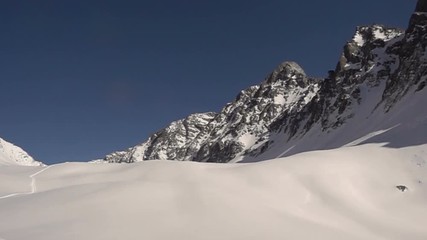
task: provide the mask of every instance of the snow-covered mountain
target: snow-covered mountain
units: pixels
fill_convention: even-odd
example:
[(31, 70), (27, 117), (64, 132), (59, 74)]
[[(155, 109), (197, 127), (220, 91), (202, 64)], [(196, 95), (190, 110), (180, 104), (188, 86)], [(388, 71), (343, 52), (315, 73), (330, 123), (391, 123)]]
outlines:
[[(348, 43), (337, 67), (326, 79), (309, 78), (297, 64), (292, 62), (283, 63), (262, 83), (241, 92), (235, 101), (226, 106), (220, 113), (195, 114), (175, 122), (140, 145), (108, 156), (107, 160), (113, 162), (141, 162), (134, 164), (108, 164), (64, 163), (47, 166), (23, 167), (17, 163), (38, 164), (21, 149), (0, 139), (0, 240), (74, 240), (78, 239), (105, 240), (121, 239), (192, 240), (244, 239), (248, 240), (317, 239), (340, 240), (427, 240), (427, 187), (427, 135), (426, 52), (427, 14), (416, 12), (412, 18), (407, 32), (378, 25), (358, 28), (354, 38)], [(250, 163), (211, 164), (190, 162), (194, 160), (222, 162), (257, 161)], [(427, 11), (427, 0), (419, 0), (417, 11)], [(142, 161), (150, 158), (184, 160), (186, 161)], [(331, 148), (318, 151), (307, 150)]]
[(33, 166), (41, 166), (45, 165), (40, 162), (34, 160), (29, 154), (19, 147), (4, 140), (0, 138), (0, 165), (12, 165)]
[[(409, 128), (424, 121), (427, 114), (427, 108), (423, 107), (427, 77), (427, 15), (424, 1), (419, 1), (416, 10), (412, 16), (407, 31), (378, 25), (358, 27), (354, 36), (345, 46), (335, 70), (328, 71), (328, 77), (320, 79), (307, 76), (302, 68), (296, 62), (283, 62), (261, 84), (244, 89), (234, 101), (228, 104), (218, 113), (193, 114), (185, 119), (171, 123), (168, 127), (150, 136), (148, 140), (134, 147), (108, 155), (103, 159), (108, 162), (135, 162), (154, 159), (163, 159), (185, 161), (217, 162), (256, 161), (295, 154), (303, 151), (336, 148), (350, 144), (357, 140), (359, 144), (369, 139), (368, 134), (383, 132), (388, 128), (393, 138), (381, 139), (386, 142), (394, 141)], [(426, 133), (426, 127), (419, 128), (412, 127), (412, 131)]]
[[(283, 113), (293, 109), (298, 110), (314, 97), (318, 89), (318, 80), (308, 78), (300, 67), (295, 62), (285, 62), (279, 66), (277, 70), (273, 72), (269, 78), (260, 85), (251, 87), (241, 92), (235, 101), (229, 104), (219, 113), (192, 114), (185, 119), (174, 122), (171, 125), (150, 137), (149, 140), (140, 145), (126, 151), (113, 153), (105, 158), (110, 162), (132, 162), (149, 159), (164, 159), (217, 162), (228, 161), (252, 146), (258, 141), (262, 140), (272, 123)], [(285, 78), (289, 81), (282, 81), (281, 78)]]

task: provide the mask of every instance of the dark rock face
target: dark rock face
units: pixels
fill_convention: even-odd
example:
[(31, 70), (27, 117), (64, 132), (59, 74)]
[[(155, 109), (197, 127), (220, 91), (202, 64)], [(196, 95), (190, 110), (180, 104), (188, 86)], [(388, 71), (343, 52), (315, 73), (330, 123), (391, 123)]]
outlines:
[[(325, 79), (309, 78), (296, 62), (285, 62), (279, 65), (261, 84), (250, 87), (240, 92), (234, 101), (228, 104), (218, 113), (194, 114), (185, 119), (174, 122), (169, 126), (153, 135), (145, 142), (128, 150), (111, 154), (104, 158), (109, 162), (131, 162), (156, 159), (187, 161), (223, 162), (260, 156), (269, 150), (277, 139), (285, 143), (311, 137), (305, 135), (315, 128), (325, 133), (339, 129), (358, 114), (358, 109), (368, 109), (367, 113), (375, 111), (387, 112), (403, 97), (409, 92), (424, 91), (427, 80), (427, 14), (413, 13), (407, 31), (378, 25), (358, 27), (352, 40), (347, 43), (335, 70), (331, 70)], [(425, 12), (426, 1), (418, 1), (417, 11)], [(363, 99), (373, 92), (377, 92), (378, 98), (368, 100)]]
[(425, 10), (421, 12), (416, 12), (411, 16), (408, 29), (407, 28), (407, 32), (413, 32), (417, 29), (419, 30), (426, 27), (427, 25), (427, 10)]
[(297, 64), (293, 62), (284, 62), (271, 74), (267, 78), (264, 82), (257, 86), (251, 87), (241, 92), (237, 97), (235, 101), (227, 105), (210, 124), (211, 133), (205, 137), (206, 141), (201, 146), (199, 151), (193, 160), (197, 161), (220, 162), (226, 162), (240, 155), (244, 155), (246, 151), (255, 145), (257, 145), (266, 140), (265, 136), (270, 130), (271, 126), (283, 113), (295, 110), (300, 109), (315, 96), (318, 89), (318, 80), (307, 77), (301, 67)]
[(417, 6), (416, 7), (415, 12), (427, 12), (427, 0), (418, 0)]
[(405, 192), (409, 190), (409, 188), (403, 185), (399, 185), (395, 187), (402, 192)]
[[(427, 42), (427, 14), (422, 14), (414, 13), (411, 18), (409, 26), (405, 33), (400, 40), (395, 42), (387, 51), (388, 54), (393, 54), (399, 57), (400, 64), (394, 74), (391, 75), (386, 84), (386, 88), (383, 95), (383, 99), (387, 104), (387, 110), (389, 110), (392, 105), (399, 100), (416, 84), (420, 90), (424, 88), (422, 84), (425, 84), (427, 72), (426, 52)], [(419, 5), (421, 3), (426, 3), (426, 1), (419, 1)]]
[(358, 27), (354, 38), (344, 47), (344, 51), (335, 71), (330, 71), (329, 77), (323, 80), (319, 85), (319, 90), (314, 98), (300, 110), (286, 113), (279, 118), (274, 125), (274, 130), (283, 132), (288, 139), (303, 135), (308, 131), (316, 124), (320, 125), (322, 131), (326, 131), (337, 128), (344, 124), (346, 120), (352, 118), (356, 113), (351, 109), (361, 104), (362, 89), (376, 88), (393, 74), (397, 66), (399, 59), (397, 55), (390, 54), (386, 54), (387, 48), (397, 39), (403, 34), (403, 31), (378, 25), (372, 26)]
[(270, 130), (271, 125), (282, 114), (289, 111), (297, 111), (314, 97), (318, 89), (318, 80), (307, 77), (302, 68), (294, 62), (285, 62), (280, 65), (259, 85), (250, 87), (238, 94), (235, 100), (224, 107), (220, 113), (194, 114), (185, 119), (174, 122), (169, 126), (155, 134), (142, 144), (124, 151), (111, 154), (104, 158), (109, 162), (132, 162), (145, 160), (160, 159), (187, 161), (222, 162), (227, 162), (239, 155), (243, 155), (249, 148), (266, 140), (265, 136)]
[(209, 123), (218, 115), (215, 113), (205, 113), (203, 114), (195, 114), (191, 115), (185, 119), (174, 122), (164, 129), (154, 134), (145, 142), (140, 145), (136, 146), (125, 151), (116, 152), (106, 156), (104, 160), (109, 162), (128, 163), (144, 160), (153, 159), (193, 160), (191, 159), (199, 150), (200, 141), (205, 140), (199, 136), (210, 132)]

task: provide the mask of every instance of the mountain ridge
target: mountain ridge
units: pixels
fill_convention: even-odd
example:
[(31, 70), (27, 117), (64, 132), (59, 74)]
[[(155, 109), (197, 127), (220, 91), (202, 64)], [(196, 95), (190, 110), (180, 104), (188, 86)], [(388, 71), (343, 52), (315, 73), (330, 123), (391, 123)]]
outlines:
[[(340, 128), (358, 115), (373, 119), (376, 112), (380, 115), (393, 111), (393, 107), (406, 96), (422, 91), (426, 83), (427, 75), (427, 59), (425, 51), (427, 31), (427, 17), (422, 6), (424, 1), (419, 1), (415, 12), (411, 17), (407, 30), (376, 25), (357, 27), (355, 35), (345, 46), (335, 70), (330, 70), (327, 78), (314, 78), (307, 76), (302, 68), (297, 63), (288, 61), (281, 64), (261, 83), (241, 91), (233, 102), (229, 103), (218, 113), (194, 114), (184, 119), (175, 122), (151, 136), (148, 140), (127, 150), (109, 154), (103, 159), (107, 162), (124, 162), (128, 163), (149, 160), (170, 160), (212, 162), (248, 161), (278, 157), (270, 154), (263, 154), (279, 141), (273, 140), (280, 137), (281, 147), (290, 150), (288, 154), (301, 153), (288, 144), (296, 139), (302, 139), (308, 134), (323, 136)], [(305, 147), (305, 150), (329, 149), (328, 144)], [(345, 143), (363, 136), (352, 134)]]

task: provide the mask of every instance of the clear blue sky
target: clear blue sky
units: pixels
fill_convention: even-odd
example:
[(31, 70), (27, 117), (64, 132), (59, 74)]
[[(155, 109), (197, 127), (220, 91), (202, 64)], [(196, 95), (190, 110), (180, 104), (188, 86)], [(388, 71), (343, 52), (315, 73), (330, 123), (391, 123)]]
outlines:
[(173, 121), (195, 112), (218, 111), (226, 103), (232, 101), (239, 91), (262, 81), (266, 75), (284, 60), (294, 60), (301, 64), (307, 73), (313, 76), (325, 76), (329, 69), (334, 69), (345, 42), (351, 38), (357, 25), (364, 25), (376, 23), (405, 28), (416, 4), (415, 0), (304, 1), (298, 0), (211, 0), (138, 0), (93, 1), (89, 0), (2, 0), (0, 4), (0, 50), (0, 136), (22, 147), (37, 159), (49, 164), (66, 161), (84, 161), (99, 158), (110, 152), (133, 146), (143, 141), (151, 134)]

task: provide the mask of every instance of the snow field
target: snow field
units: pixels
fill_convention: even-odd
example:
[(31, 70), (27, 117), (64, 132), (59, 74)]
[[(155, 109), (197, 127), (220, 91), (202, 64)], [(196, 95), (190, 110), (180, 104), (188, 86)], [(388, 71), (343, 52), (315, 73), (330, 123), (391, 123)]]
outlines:
[[(107, 164), (68, 163), (57, 165), (36, 175), (36, 193), (0, 199), (0, 236), (8, 240), (93, 239), (247, 239), (316, 239), (320, 236), (324, 239), (399, 239), (424, 240), (427, 236), (427, 230), (424, 225), (427, 218), (427, 188), (426, 155), (427, 145), (398, 149), (385, 148), (378, 143), (327, 151), (309, 152), (290, 157), (248, 164), (212, 164), (188, 162), (150, 161), (129, 165)], [(2, 175), (7, 177), (8, 184), (1, 184), (1, 193), (12, 191), (4, 186), (26, 182), (28, 188), (31, 182), (25, 171), (14, 177), (8, 177), (8, 172), (2, 170)], [(403, 193), (397, 189), (397, 185), (407, 186), (409, 190)]]

